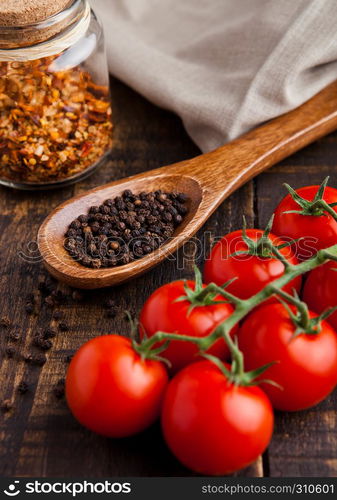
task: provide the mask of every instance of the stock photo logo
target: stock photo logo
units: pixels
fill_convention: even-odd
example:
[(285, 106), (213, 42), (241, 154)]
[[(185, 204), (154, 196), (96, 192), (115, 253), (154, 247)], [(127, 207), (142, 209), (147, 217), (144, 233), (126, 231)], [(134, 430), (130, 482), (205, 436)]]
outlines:
[(20, 489), (17, 489), (20, 482), (17, 480), (14, 481), (14, 482), (9, 485), (8, 485), (7, 489), (4, 490), (5, 495), (9, 496), (10, 497), (14, 497), (20, 494)]
[(107, 480), (103, 481), (69, 481), (57, 481), (53, 482), (40, 480), (35, 480), (27, 482), (20, 487), (20, 480), (14, 480), (3, 490), (5, 495), (8, 497), (15, 497), (20, 494), (67, 494), (73, 497), (83, 494), (128, 494), (132, 492), (131, 483), (129, 482), (111, 482)]

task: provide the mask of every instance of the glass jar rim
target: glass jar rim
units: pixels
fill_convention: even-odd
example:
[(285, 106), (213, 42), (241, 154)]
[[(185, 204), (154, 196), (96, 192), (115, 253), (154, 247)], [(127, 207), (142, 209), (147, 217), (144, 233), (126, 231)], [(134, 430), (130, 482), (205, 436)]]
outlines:
[(73, 45), (81, 38), (88, 28), (91, 17), (91, 10), (88, 0), (73, 0), (73, 2), (62, 11), (52, 15), (42, 21), (25, 25), (7, 26), (0, 26), (0, 61), (13, 61), (42, 58), (59, 53)]

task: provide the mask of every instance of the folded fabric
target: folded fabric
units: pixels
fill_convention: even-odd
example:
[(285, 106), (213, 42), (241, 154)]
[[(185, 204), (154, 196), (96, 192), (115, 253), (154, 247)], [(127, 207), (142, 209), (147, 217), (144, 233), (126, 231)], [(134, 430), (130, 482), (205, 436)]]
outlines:
[(173, 111), (181, 117), (188, 133), (204, 152), (213, 149), (238, 136), (250, 129), (301, 104), (337, 77), (337, 41), (336, 0), (108, 0), (92, 0), (92, 4), (104, 24), (109, 66), (112, 73), (156, 104)]

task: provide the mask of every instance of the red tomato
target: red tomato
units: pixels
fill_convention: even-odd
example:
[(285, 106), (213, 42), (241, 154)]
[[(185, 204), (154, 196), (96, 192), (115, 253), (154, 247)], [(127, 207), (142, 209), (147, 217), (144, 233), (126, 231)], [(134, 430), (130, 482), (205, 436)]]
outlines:
[(140, 432), (154, 422), (159, 415), (163, 396), (168, 382), (168, 376), (163, 364), (157, 361), (142, 360), (140, 356), (133, 348), (129, 339), (116, 335), (108, 335), (95, 338), (84, 344), (76, 353), (70, 364), (66, 379), (66, 398), (70, 409), (77, 420), (92, 431), (110, 437), (124, 437)]
[[(284, 212), (295, 210), (302, 210), (296, 201), (295, 202), (289, 193), (280, 203), (276, 208), (272, 231), (281, 237), (288, 237), (292, 239), (304, 238), (295, 245), (297, 257), (301, 260), (306, 259), (314, 255), (319, 249), (326, 248), (337, 243), (337, 223), (332, 216), (327, 213), (319, 216), (315, 215), (304, 215), (296, 213), (286, 213)], [(313, 200), (320, 186), (306, 186), (295, 191), (303, 198), (309, 201)], [(337, 202), (337, 189), (330, 187), (326, 187), (324, 192), (323, 199), (329, 204)], [(333, 211), (337, 212), (337, 207), (333, 207)]]
[[(296, 328), (291, 320), (287, 311), (282, 304), (268, 304), (254, 311), (243, 324), (238, 334), (240, 350), (243, 352), (246, 370), (252, 370), (273, 361), (277, 362), (263, 373), (260, 378), (273, 380), (284, 389), (267, 384), (261, 384), (261, 388), (265, 391), (276, 409), (287, 411), (296, 411), (308, 408), (315, 405), (324, 399), (333, 389), (337, 383), (337, 335), (327, 322), (323, 321), (321, 333), (313, 334), (301, 334), (292, 338)], [(318, 316), (314, 313), (310, 313), (311, 317)]]
[(273, 412), (269, 400), (260, 388), (256, 386), (243, 386), (231, 384), (219, 368), (209, 361), (202, 361), (190, 365), (175, 376), (169, 384), (164, 400), (162, 414), (162, 426), (165, 439), (173, 454), (187, 467), (196, 472), (207, 475), (225, 475), (242, 468), (254, 461), (267, 447), (271, 438), (273, 427)]
[[(233, 253), (247, 250), (247, 245), (242, 238), (242, 231), (240, 230), (231, 233), (223, 237), (213, 248), (211, 252), (210, 257), (206, 260), (204, 270), (204, 281), (207, 283), (214, 282), (220, 286), (231, 279), (237, 278), (225, 289), (240, 298), (246, 299), (257, 293), (269, 283), (280, 277), (284, 272), (284, 264), (275, 258), (263, 258), (259, 256), (244, 254), (233, 256)], [(290, 294), (294, 288), (299, 291), (301, 284), (301, 279), (300, 276), (282, 288)], [(292, 251), (288, 246), (279, 251), (293, 264), (297, 264), (298, 262)], [(249, 238), (256, 241), (263, 235), (263, 231), (256, 229), (248, 229), (246, 232)], [(270, 233), (269, 239), (278, 245), (284, 243), (284, 241)]]
[[(205, 306), (196, 306), (189, 312), (191, 304), (188, 300), (175, 302), (178, 298), (186, 294), (184, 287), (185, 281), (177, 281), (164, 285), (159, 288), (148, 298), (143, 307), (140, 316), (140, 334), (143, 338), (145, 332), (149, 338), (159, 331), (197, 337), (203, 337), (209, 334), (233, 312), (233, 307), (227, 303)], [(172, 372), (176, 372), (190, 363), (200, 360), (197, 346), (191, 342), (171, 341), (167, 349), (160, 354), (172, 363)], [(220, 339), (207, 352), (223, 359), (229, 356), (229, 350), (224, 340)], [(195, 291), (195, 281), (187, 281), (188, 287)], [(223, 297), (219, 295), (213, 300), (224, 301)]]
[[(303, 300), (307, 303), (310, 308), (318, 313), (321, 313), (330, 307), (337, 307), (337, 301), (336, 285), (337, 275), (337, 262), (330, 261), (310, 272), (305, 283), (303, 294)], [(337, 311), (328, 317), (328, 321), (337, 331)]]

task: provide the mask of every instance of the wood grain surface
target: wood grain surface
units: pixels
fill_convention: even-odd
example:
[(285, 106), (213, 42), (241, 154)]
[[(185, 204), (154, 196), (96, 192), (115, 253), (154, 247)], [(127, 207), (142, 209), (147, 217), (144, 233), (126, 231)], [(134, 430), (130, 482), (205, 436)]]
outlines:
[[(112, 80), (112, 91), (115, 131), (114, 149), (108, 162), (90, 178), (75, 186), (45, 193), (19, 192), (0, 187), (0, 334), (1, 349), (0, 386), (0, 476), (88, 477), (96, 478), (111, 476), (183, 476), (191, 474), (174, 459), (163, 443), (158, 425), (136, 437), (123, 440), (112, 440), (94, 435), (77, 424), (67, 409), (64, 398), (56, 397), (57, 382), (64, 377), (67, 365), (66, 358), (88, 339), (103, 333), (129, 334), (129, 326), (123, 313), (127, 308), (134, 315), (138, 313), (145, 299), (157, 287), (176, 278), (191, 277), (194, 263), (201, 264), (213, 240), (231, 230), (240, 228), (242, 215), (246, 215), (249, 225), (263, 227), (284, 191), (282, 183), (287, 182), (295, 186), (320, 182), (328, 173), (332, 177), (331, 184), (337, 186), (334, 175), (337, 164), (337, 134), (333, 134), (306, 148), (245, 185), (222, 204), (197, 235), (173, 257), (145, 275), (118, 287), (85, 292), (81, 300), (64, 285), (57, 286), (67, 294), (67, 302), (53, 306), (46, 304), (36, 285), (47, 276), (36, 250), (36, 235), (39, 226), (50, 210), (67, 199), (88, 189), (119, 178), (187, 159), (200, 153), (186, 135), (178, 118), (150, 104), (118, 81)], [(337, 442), (336, 415), (337, 397), (336, 393), (325, 402), (307, 412), (277, 415), (275, 433), (268, 451), (253, 465), (238, 474), (248, 476), (337, 476)], [(38, 328), (53, 327), (57, 332), (52, 348), (44, 353), (48, 361), (41, 367), (25, 362), (24, 356), (42, 354), (32, 343)], [(108, 299), (115, 299), (118, 311), (115, 318), (109, 318), (103, 303)], [(34, 314), (27, 314), (25, 305), (31, 292), (37, 297)], [(52, 318), (55, 311), (61, 312), (70, 330), (60, 332), (59, 321)], [(28, 383), (28, 391), (23, 395), (17, 390), (21, 381)], [(14, 342), (7, 338), (16, 333), (20, 337)], [(6, 327), (1, 321), (7, 317), (12, 324)]]

